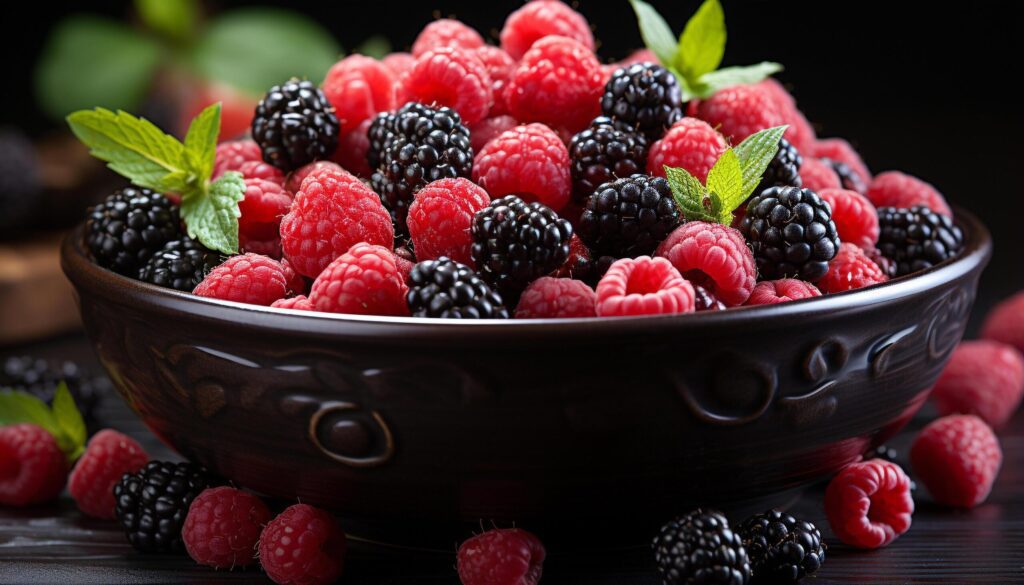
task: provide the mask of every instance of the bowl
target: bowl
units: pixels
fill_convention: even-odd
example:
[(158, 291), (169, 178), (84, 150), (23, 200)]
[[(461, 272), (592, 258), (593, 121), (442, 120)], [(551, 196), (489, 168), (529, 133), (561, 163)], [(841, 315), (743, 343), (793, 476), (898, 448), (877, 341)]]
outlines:
[(128, 279), (94, 265), (84, 251), (81, 226), (62, 245), (63, 268), (77, 291), (85, 328), (121, 396), (159, 438), (185, 456), (254, 491), (323, 506), (368, 527), (449, 525), (463, 521), (508, 520), (563, 527), (651, 527), (692, 506), (764, 502), (827, 477), (896, 433), (918, 409), (964, 332), (980, 275), (991, 254), (990, 236), (979, 220), (962, 211), (956, 216), (968, 239), (963, 254), (939, 266), (871, 288), (802, 301), (709, 313), (625, 318), (478, 322), (320, 314), (265, 308), (197, 297)]

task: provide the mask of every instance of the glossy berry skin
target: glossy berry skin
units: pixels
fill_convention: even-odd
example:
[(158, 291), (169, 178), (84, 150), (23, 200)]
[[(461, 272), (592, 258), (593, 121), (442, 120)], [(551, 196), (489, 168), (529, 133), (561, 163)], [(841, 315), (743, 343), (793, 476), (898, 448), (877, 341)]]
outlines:
[(662, 66), (652, 63), (638, 63), (616, 70), (606, 84), (601, 99), (601, 110), (604, 116), (608, 116), (643, 135), (651, 142), (660, 139), (667, 129), (683, 117), (681, 91), (675, 76)]
[(815, 573), (823, 564), (825, 557), (825, 546), (820, 532), (814, 524), (775, 510), (770, 510), (746, 519), (735, 528), (740, 536), (751, 562), (754, 583), (795, 583), (804, 577)]
[(342, 574), (347, 543), (346, 536), (334, 517), (326, 511), (304, 504), (297, 504), (288, 508), (270, 522), (261, 535), (259, 545), (259, 558), (263, 569), (274, 582), (280, 585), (325, 585), (336, 582)]
[(962, 508), (973, 508), (986, 500), (999, 473), (1003, 457), (999, 440), (989, 426), (976, 415), (948, 415), (930, 423), (916, 437), (910, 451), (910, 460), (916, 476), (924, 485), (934, 500), (943, 505)]
[(796, 148), (784, 138), (779, 141), (778, 151), (769, 164), (759, 184), (755, 189), (754, 193), (759, 193), (767, 188), (775, 186), (782, 186), (803, 187), (800, 175), (800, 169), (803, 163), (803, 158)]
[(828, 264), (838, 253), (840, 241), (836, 227), (831, 217), (831, 209), (814, 191), (792, 187), (773, 187), (764, 191), (750, 200), (741, 228), (753, 251), (760, 277), (766, 279), (794, 277), (813, 283), (822, 277), (828, 270)]
[(445, 257), (434, 260), (428, 260), (414, 265), (406, 281), (409, 288), (406, 299), (412, 317), (422, 317), (465, 319), (509, 319), (509, 313), (500, 294), (495, 291), (469, 267)]
[(510, 529), (493, 529), (472, 537), (461, 544), (457, 553), (457, 571), (462, 585), (536, 585), (540, 582), (546, 553), (544, 546), (534, 534), (518, 528)]
[(573, 137), (569, 147), (573, 185), (573, 200), (578, 203), (585, 203), (599, 186), (605, 183), (643, 172), (646, 166), (647, 142), (643, 136), (613, 122), (611, 118), (601, 116), (594, 119), (588, 128)]
[(751, 568), (747, 553), (738, 534), (732, 531), (725, 517), (719, 513), (699, 509), (671, 521), (662, 527), (652, 543), (656, 563), (665, 585), (745, 585), (750, 582)]
[(182, 538), (188, 555), (198, 564), (219, 569), (231, 569), (253, 565), (256, 561), (255, 556), (260, 535), (264, 527), (272, 518), (271, 512), (258, 497), (229, 486), (221, 486), (204, 490), (191, 504), (182, 529)]
[(0, 506), (24, 507), (49, 501), (56, 498), (63, 489), (67, 476), (67, 458), (49, 432), (36, 425), (22, 423), (0, 427)]
[(134, 439), (111, 429), (104, 429), (91, 438), (84, 453), (75, 465), (69, 477), (68, 489), (79, 509), (85, 514), (96, 518), (115, 519), (115, 500), (113, 494), (113, 488), (126, 473), (136, 473), (150, 460), (142, 446)]
[(339, 123), (327, 98), (312, 82), (293, 79), (281, 85), (272, 87), (264, 96), (257, 106), (251, 129), (253, 138), (260, 146), (264, 161), (286, 172), (293, 170), (315, 160), (329, 158), (337, 147), (340, 131)]
[(600, 185), (588, 199), (579, 221), (579, 236), (597, 254), (618, 257), (632, 257), (652, 254), (657, 247), (682, 221), (682, 217), (666, 179), (637, 174)]
[(223, 259), (219, 254), (204, 247), (197, 241), (187, 237), (169, 242), (148, 261), (139, 272), (138, 279), (159, 286), (190, 293)]
[(115, 192), (91, 210), (85, 229), (85, 240), (90, 253), (98, 265), (123, 275), (134, 277), (142, 266), (169, 241), (178, 239), (183, 235), (177, 207), (165, 196), (145, 188), (126, 187)]
[(955, 256), (963, 249), (964, 236), (961, 229), (953, 223), (950, 217), (936, 212), (925, 206), (917, 206), (909, 209), (886, 207), (878, 209), (878, 218), (880, 229), (878, 248), (881, 253), (896, 264), (896, 275), (900, 276), (924, 270)]
[(826, 514), (833, 532), (844, 544), (863, 549), (873, 549), (887, 546), (910, 528), (915, 505), (911, 493), (911, 481), (903, 470), (894, 463), (878, 459), (849, 464), (833, 478), (826, 489), (824, 504)]

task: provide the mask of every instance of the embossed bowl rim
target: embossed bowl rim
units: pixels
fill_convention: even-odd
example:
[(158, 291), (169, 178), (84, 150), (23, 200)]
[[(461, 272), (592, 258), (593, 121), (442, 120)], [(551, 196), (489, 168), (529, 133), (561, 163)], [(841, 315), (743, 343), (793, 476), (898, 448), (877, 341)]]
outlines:
[(881, 285), (814, 298), (769, 305), (734, 308), (727, 311), (629, 317), (517, 320), (456, 320), (407, 317), (385, 317), (311, 312), (258, 306), (201, 297), (137, 281), (100, 267), (90, 260), (83, 247), (83, 223), (75, 228), (63, 241), (61, 253), (63, 271), (78, 289), (145, 313), (161, 314), (173, 318), (191, 317), (220, 324), (259, 328), (289, 336), (370, 340), (374, 342), (412, 344), (426, 341), (469, 342), (488, 340), (512, 343), (529, 340), (532, 344), (565, 341), (570, 338), (583, 342), (598, 342), (620, 334), (651, 335), (668, 330), (683, 330), (693, 333), (730, 325), (776, 322), (779, 326), (798, 326), (824, 314), (857, 309), (922, 294), (936, 286), (956, 280), (984, 266), (991, 255), (992, 243), (988, 229), (973, 215), (957, 207), (956, 220), (965, 233), (965, 249), (958, 257), (919, 273), (894, 279)]

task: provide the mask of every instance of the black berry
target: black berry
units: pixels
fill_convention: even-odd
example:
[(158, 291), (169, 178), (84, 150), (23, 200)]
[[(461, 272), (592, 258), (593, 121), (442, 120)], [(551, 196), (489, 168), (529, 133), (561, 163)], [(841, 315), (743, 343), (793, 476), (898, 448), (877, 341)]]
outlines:
[(829, 205), (811, 190), (794, 187), (770, 187), (750, 200), (740, 229), (750, 244), (754, 254), (759, 274), (762, 279), (798, 278), (814, 283), (828, 271), (828, 262), (834, 258), (838, 251), (840, 242)]
[(573, 183), (573, 199), (579, 203), (584, 203), (597, 188), (604, 183), (643, 172), (646, 164), (647, 144), (644, 137), (629, 130), (619, 128), (610, 118), (601, 116), (592, 121), (590, 126), (573, 137), (569, 148)]
[(316, 160), (328, 158), (336, 150), (339, 138), (339, 123), (328, 100), (320, 89), (311, 82), (293, 79), (281, 85), (272, 87), (264, 96), (257, 106), (251, 128), (253, 138), (261, 148), (264, 161), (286, 172), (290, 171)]
[(682, 218), (668, 182), (663, 178), (638, 174), (623, 178), (599, 186), (587, 201), (579, 222), (579, 236), (596, 254), (612, 256), (616, 258), (633, 257), (652, 253), (660, 242), (681, 223)]
[(955, 256), (963, 249), (964, 238), (961, 229), (947, 216), (939, 214), (924, 206), (917, 206), (909, 209), (903, 209), (888, 207), (878, 209), (880, 232), (878, 248), (882, 255), (892, 260), (895, 265), (895, 275), (900, 276), (924, 270)]
[(759, 185), (754, 192), (759, 193), (765, 189), (775, 186), (785, 186), (802, 187), (802, 182), (799, 171), (803, 163), (803, 158), (792, 144), (783, 138), (780, 142), (778, 151), (768, 166)]
[(795, 583), (800, 579), (817, 571), (825, 560), (825, 549), (820, 532), (814, 524), (796, 519), (790, 515), (773, 510), (750, 517), (736, 528), (749, 557), (755, 583)]
[(367, 131), (367, 135), (369, 140), (369, 147), (367, 151), (367, 160), (369, 168), (373, 171), (378, 170), (382, 158), (383, 152), (388, 142), (393, 136), (393, 132), (395, 116), (392, 112), (381, 112), (375, 116)]
[(635, 129), (642, 134), (652, 143), (660, 138), (668, 128), (683, 117), (681, 91), (675, 76), (662, 66), (650, 63), (638, 63), (616, 70), (607, 83), (601, 99), (602, 114)]
[(726, 309), (725, 304), (703, 286), (695, 284), (693, 284), (695, 295), (695, 311), (717, 311)]
[(178, 209), (170, 200), (163, 195), (144, 188), (126, 187), (112, 194), (102, 203), (92, 209), (86, 224), (86, 243), (97, 264), (121, 274), (134, 277), (142, 266), (169, 241), (181, 238), (182, 232)]
[(408, 281), (409, 289), (407, 300), (412, 315), (418, 317), (469, 319), (509, 319), (509, 313), (503, 302), (502, 297), (468, 267), (444, 256), (437, 260), (429, 260), (416, 264), (411, 271)]
[(169, 242), (159, 251), (140, 269), (138, 278), (143, 281), (167, 288), (190, 292), (203, 280), (208, 272), (221, 263), (223, 259), (220, 255), (206, 248), (193, 239), (187, 237)]
[(652, 543), (658, 568), (666, 585), (746, 585), (751, 576), (751, 568), (746, 551), (738, 535), (731, 530), (725, 517), (718, 513), (699, 509), (664, 525)]
[(849, 190), (855, 191), (862, 194), (866, 192), (867, 186), (861, 178), (848, 164), (826, 158), (820, 159), (830, 166), (839, 178), (842, 188)]

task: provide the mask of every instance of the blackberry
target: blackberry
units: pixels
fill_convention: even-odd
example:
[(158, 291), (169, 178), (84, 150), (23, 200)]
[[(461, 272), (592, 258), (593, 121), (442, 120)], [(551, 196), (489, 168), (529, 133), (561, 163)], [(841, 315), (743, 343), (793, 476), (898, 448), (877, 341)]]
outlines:
[(138, 279), (163, 287), (190, 292), (203, 280), (208, 272), (221, 263), (223, 259), (220, 255), (206, 248), (193, 239), (187, 237), (169, 242), (149, 260), (139, 271)]
[(750, 560), (755, 583), (794, 583), (805, 576), (815, 573), (825, 560), (825, 548), (820, 531), (814, 524), (796, 519), (792, 516), (773, 510), (748, 518), (735, 529), (741, 538)]
[(180, 238), (182, 233), (178, 209), (166, 196), (144, 188), (126, 187), (109, 196), (106, 200), (92, 209), (86, 224), (86, 243), (97, 264), (123, 275), (136, 277), (139, 269), (168, 242)]
[(339, 122), (333, 112), (333, 108), (321, 90), (311, 82), (293, 79), (283, 84), (272, 87), (257, 105), (251, 128), (252, 137), (260, 146), (264, 161), (286, 172), (293, 170), (315, 160), (328, 158), (336, 150), (340, 133)]
[(42, 189), (42, 183), (37, 155), (30, 141), (19, 130), (4, 128), (0, 130), (0, 230), (17, 230), (26, 228), (40, 207), (40, 193)]
[(840, 242), (835, 225), (832, 219), (830, 206), (811, 190), (794, 187), (771, 187), (752, 198), (749, 203), (740, 228), (752, 248), (760, 277), (764, 279), (797, 278), (810, 282), (818, 281), (828, 271), (828, 264), (837, 254)]
[(395, 117), (393, 113), (387, 112), (381, 112), (374, 118), (369, 127), (367, 133), (369, 141), (369, 147), (366, 155), (369, 168), (373, 171), (378, 170), (382, 158), (383, 152), (388, 142), (393, 136), (394, 121)]
[(867, 186), (860, 176), (847, 164), (827, 158), (820, 159), (830, 166), (839, 178), (842, 188), (864, 194), (867, 190)]
[(138, 473), (126, 473), (114, 488), (115, 513), (131, 545), (139, 551), (151, 553), (160, 552), (183, 553), (184, 547), (181, 537), (181, 530), (192, 501), (204, 490), (220, 483), (202, 467), (186, 462), (149, 461)]
[(775, 156), (769, 164), (758, 186), (754, 192), (759, 193), (765, 189), (775, 186), (785, 186), (802, 187), (802, 182), (799, 171), (803, 163), (803, 158), (792, 144), (783, 138), (779, 144), (779, 148)]
[(675, 76), (665, 68), (652, 63), (638, 63), (616, 70), (607, 83), (601, 99), (601, 107), (603, 114), (634, 128), (652, 143), (662, 137), (666, 130), (683, 117), (681, 91)]
[(887, 207), (878, 209), (880, 232), (878, 247), (882, 255), (894, 261), (896, 275), (900, 276), (924, 270), (955, 256), (963, 249), (964, 238), (961, 229), (954, 224), (951, 218), (937, 213), (924, 206), (916, 206), (909, 209), (902, 209)]
[(445, 257), (435, 260), (429, 260), (416, 264), (411, 271), (408, 281), (407, 303), (413, 316), (424, 317), (466, 319), (509, 319), (509, 313), (500, 295), (496, 292), (467, 266)]
[(658, 568), (666, 585), (744, 585), (750, 581), (751, 569), (747, 554), (739, 536), (730, 530), (727, 520), (719, 513), (699, 509), (665, 524), (652, 543)]
[(473, 243), (470, 251), (482, 277), (496, 288), (508, 302), (512, 302), (530, 282), (559, 268), (568, 257), (572, 230), (571, 224), (546, 206), (538, 202), (528, 204), (515, 195), (508, 195), (493, 201), (475, 214), (472, 226)]
[(5, 359), (0, 374), (0, 388), (18, 390), (28, 393), (51, 405), (55, 391), (60, 382), (65, 382), (76, 405), (88, 426), (94, 427), (97, 422), (96, 415), (97, 408), (103, 396), (108, 395), (112, 387), (109, 379), (104, 375), (92, 376), (73, 361), (51, 362), (45, 359), (29, 356), (12, 356)]
[(573, 197), (576, 202), (583, 204), (600, 185), (618, 178), (624, 178), (643, 171), (646, 165), (647, 153), (647, 143), (644, 137), (629, 130), (620, 129), (610, 118), (602, 116), (594, 119), (589, 127), (573, 137), (570, 144), (571, 173), (573, 181)]
[[(371, 178), (371, 184), (391, 213), (399, 232), (405, 233), (405, 218), (415, 192), (428, 183), (439, 179), (471, 176), (473, 157), (469, 131), (462, 123), (459, 114), (447, 107), (433, 108), (411, 101), (396, 112), (390, 125), (384, 123), (377, 131), (383, 138), (384, 146), (380, 156), (380, 161)], [(375, 137), (371, 135), (371, 151)]]
[(704, 286), (693, 284), (695, 295), (695, 311), (714, 311), (725, 310), (727, 307), (708, 290)]
[(867, 256), (891, 279), (896, 277), (896, 263), (884, 256), (882, 254), (877, 248), (873, 248), (866, 251)]
[(599, 186), (586, 202), (586, 206), (579, 220), (579, 234), (582, 240), (599, 255), (607, 255), (619, 258), (652, 254), (660, 242), (681, 223), (682, 218), (668, 182), (663, 178), (636, 174), (626, 178), (622, 178)]

